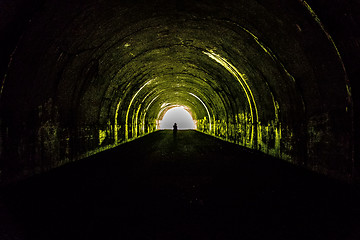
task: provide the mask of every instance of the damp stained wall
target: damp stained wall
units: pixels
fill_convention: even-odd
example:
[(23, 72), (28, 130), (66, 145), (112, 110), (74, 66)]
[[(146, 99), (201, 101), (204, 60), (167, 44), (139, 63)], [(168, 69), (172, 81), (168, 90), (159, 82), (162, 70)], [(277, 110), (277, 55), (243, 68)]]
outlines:
[[(92, 1), (61, 1), (45, 0), (36, 2), (38, 6), (24, 17), (20, 33), (13, 36), (16, 41), (8, 58), (1, 87), (1, 149), (0, 178), (2, 182), (13, 181), (75, 161), (155, 131), (160, 114), (173, 106), (186, 106), (196, 121), (198, 131), (256, 150), (323, 174), (351, 182), (355, 178), (356, 167), (354, 162), (353, 107), (350, 83), (342, 57), (334, 41), (316, 13), (306, 1), (257, 1), (253, 0), (199, 1), (114, 1), (110, 0)], [(9, 9), (13, 6), (2, 4)]]

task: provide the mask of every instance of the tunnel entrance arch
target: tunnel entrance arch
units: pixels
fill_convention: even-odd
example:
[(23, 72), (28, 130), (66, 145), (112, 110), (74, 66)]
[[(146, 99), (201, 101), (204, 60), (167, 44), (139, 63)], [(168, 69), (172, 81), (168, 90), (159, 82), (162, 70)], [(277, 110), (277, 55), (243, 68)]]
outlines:
[(192, 129), (196, 129), (196, 123), (192, 116), (191, 112), (187, 107), (183, 106), (173, 106), (166, 109), (160, 113), (160, 117), (158, 121), (157, 127), (161, 130), (166, 129), (172, 129), (174, 123), (178, 123), (177, 124), (179, 130)]

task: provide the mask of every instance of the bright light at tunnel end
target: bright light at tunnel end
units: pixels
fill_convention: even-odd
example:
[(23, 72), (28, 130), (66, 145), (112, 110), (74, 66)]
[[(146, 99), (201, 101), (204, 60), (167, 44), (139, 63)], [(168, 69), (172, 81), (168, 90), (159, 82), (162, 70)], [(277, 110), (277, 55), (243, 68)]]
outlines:
[(186, 110), (184, 106), (179, 106), (177, 107), (173, 107), (168, 109), (163, 116), (163, 118), (158, 120), (158, 129), (162, 130), (167, 129), (173, 129), (174, 122), (175, 123), (176, 123), (179, 130), (196, 129), (196, 125), (195, 121), (192, 117), (188, 110)]

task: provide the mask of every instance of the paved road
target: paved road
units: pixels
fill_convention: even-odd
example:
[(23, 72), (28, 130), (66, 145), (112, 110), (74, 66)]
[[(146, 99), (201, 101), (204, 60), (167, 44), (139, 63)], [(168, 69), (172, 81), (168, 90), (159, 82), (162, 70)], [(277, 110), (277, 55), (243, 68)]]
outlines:
[(44, 175), (35, 177), (4, 191), (0, 208), (7, 219), (0, 220), (0, 239), (62, 240), (109, 239), (204, 240), (217, 239), (221, 240), (236, 239), (282, 239), (286, 240), (299, 239), (332, 239), (347, 240), (360, 239), (360, 213), (359, 194), (354, 188), (296, 168), (289, 164), (194, 131), (179, 131), (175, 139), (170, 131), (159, 131), (84, 160), (66, 166)]

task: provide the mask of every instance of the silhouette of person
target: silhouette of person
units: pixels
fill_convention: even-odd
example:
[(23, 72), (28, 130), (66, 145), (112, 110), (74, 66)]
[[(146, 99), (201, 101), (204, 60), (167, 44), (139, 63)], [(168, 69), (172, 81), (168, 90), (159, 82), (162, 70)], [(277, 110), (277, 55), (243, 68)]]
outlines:
[(177, 125), (178, 124), (174, 123), (173, 128), (173, 134), (176, 135), (177, 131)]

